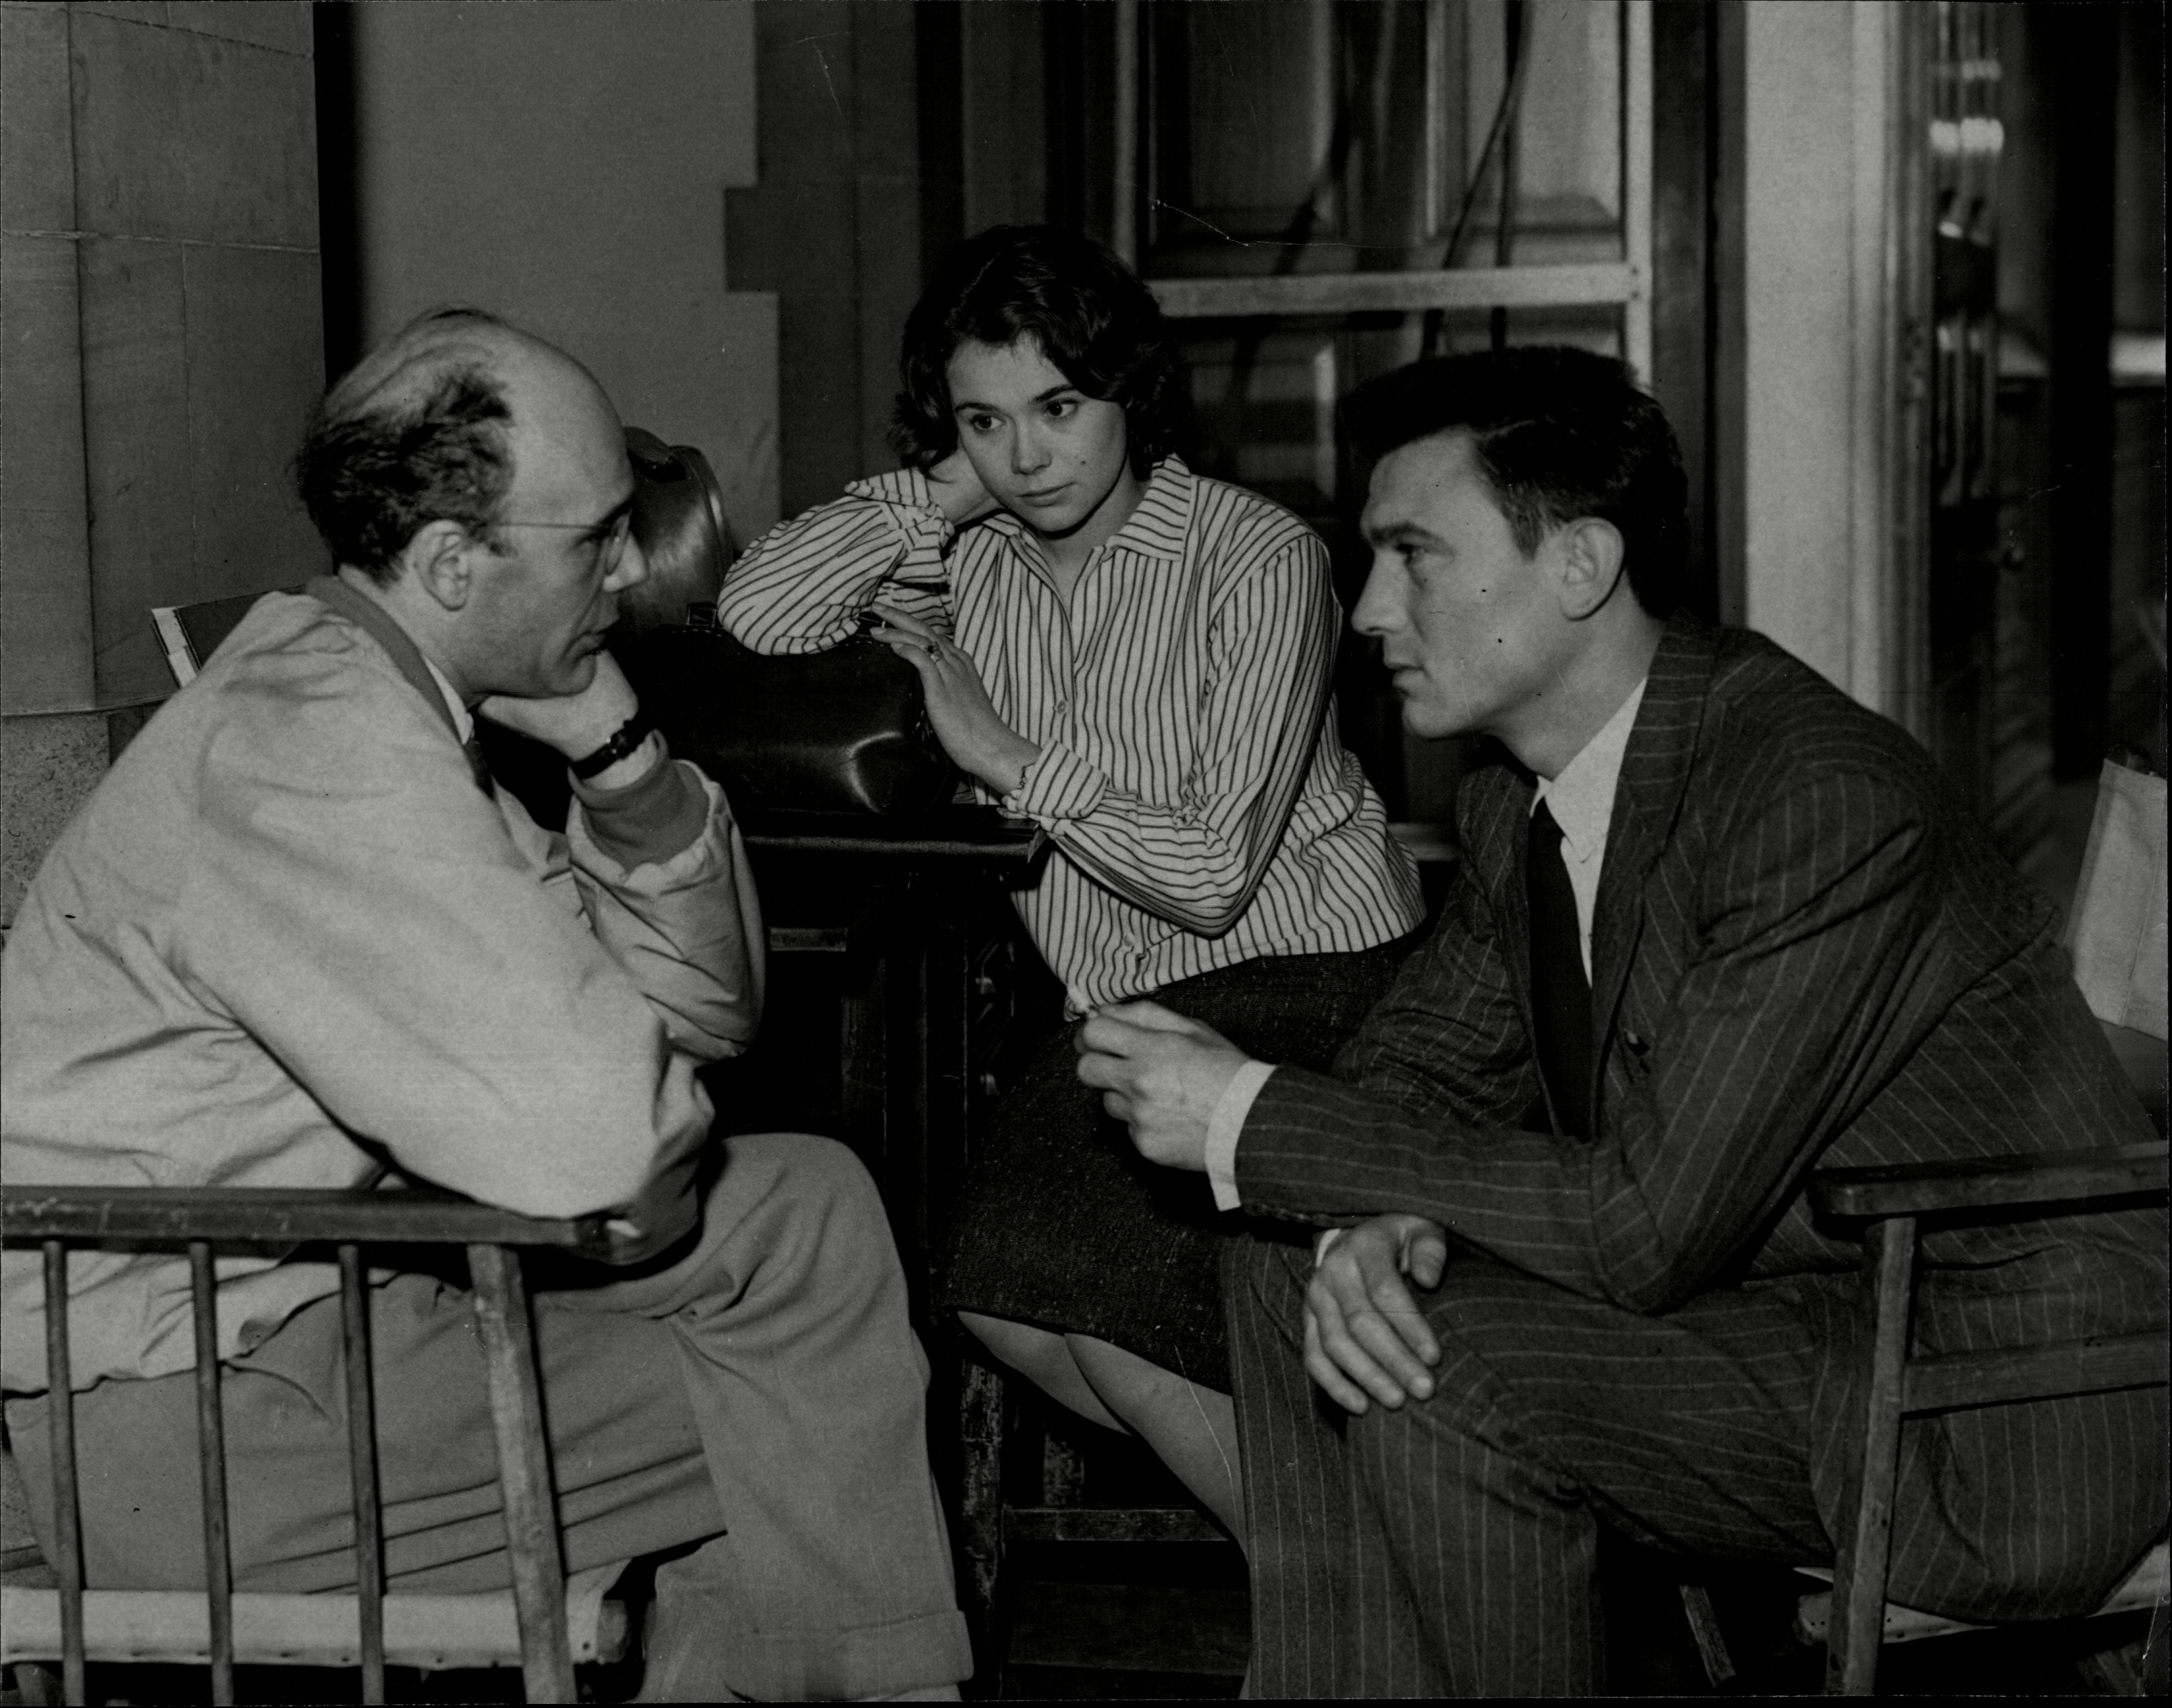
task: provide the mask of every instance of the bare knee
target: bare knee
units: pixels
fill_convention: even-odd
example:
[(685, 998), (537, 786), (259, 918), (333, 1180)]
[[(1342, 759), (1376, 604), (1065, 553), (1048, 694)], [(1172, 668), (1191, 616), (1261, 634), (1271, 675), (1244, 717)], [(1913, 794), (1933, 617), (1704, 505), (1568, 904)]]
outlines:
[(1136, 1406), (1180, 1402), (1190, 1406), (1192, 1394), (1217, 1394), (1218, 1391), (1194, 1383), (1181, 1373), (1101, 1339), (1081, 1334), (1067, 1333), (1062, 1336), (1067, 1351), (1093, 1387), (1121, 1415)]
[(968, 1311), (959, 1312), (960, 1321), (1003, 1363), (1020, 1372), (1045, 1388), (1071, 1372), (1071, 1359), (1063, 1335), (1033, 1325)]

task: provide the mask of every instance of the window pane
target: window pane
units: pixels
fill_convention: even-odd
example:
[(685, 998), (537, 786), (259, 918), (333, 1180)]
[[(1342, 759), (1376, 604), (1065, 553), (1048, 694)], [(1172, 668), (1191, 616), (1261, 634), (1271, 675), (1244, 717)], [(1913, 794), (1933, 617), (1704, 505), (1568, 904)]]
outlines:
[[(1516, 192), (1511, 260), (1519, 264), (1615, 260), (1621, 257), (1623, 7), (1600, 0), (1232, 0), (1210, 4), (1164, 2), (1149, 8), (1147, 36), (1148, 271), (1171, 275), (1440, 267), (1460, 223), (1457, 265), (1495, 265), (1503, 164), (1513, 154)], [(1513, 41), (1522, 65), (1514, 124), (1497, 136)]]

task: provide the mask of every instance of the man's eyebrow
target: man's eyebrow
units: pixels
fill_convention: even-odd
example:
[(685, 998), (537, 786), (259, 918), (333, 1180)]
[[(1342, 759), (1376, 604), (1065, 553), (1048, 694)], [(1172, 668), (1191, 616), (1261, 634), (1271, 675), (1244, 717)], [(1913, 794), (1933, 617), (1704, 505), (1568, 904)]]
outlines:
[(1445, 543), (1442, 537), (1413, 521), (1405, 518), (1377, 524), (1361, 524), (1362, 534), (1369, 543), (1409, 542), (1439, 545)]

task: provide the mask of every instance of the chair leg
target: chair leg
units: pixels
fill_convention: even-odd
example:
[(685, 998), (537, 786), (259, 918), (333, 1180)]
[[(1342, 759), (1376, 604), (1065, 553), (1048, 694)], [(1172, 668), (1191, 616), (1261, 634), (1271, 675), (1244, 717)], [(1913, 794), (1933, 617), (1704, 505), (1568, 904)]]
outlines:
[(27, 1708), (58, 1708), (68, 1700), (61, 1672), (49, 1666), (35, 1662), (19, 1662), (11, 1666), (16, 1695)]
[(1869, 1331), (1862, 1409), (1852, 1431), (1851, 1458), (1857, 1467), (1848, 1533), (1841, 1539), (1836, 1564), (1825, 1683), (1827, 1691), (1863, 1695), (1874, 1693), (1882, 1633), (1908, 1340), (1916, 1228), (1914, 1217), (1898, 1217), (1872, 1223), (1865, 1233), (1863, 1305)]
[(87, 1700), (83, 1595), (84, 1587), (74, 1426), (66, 1246), (61, 1240), (43, 1241), (43, 1269), (47, 1308), (45, 1313), (56, 1535), (55, 1559), (62, 1629), (62, 1700), (76, 1705)]
[(563, 1570), (543, 1421), (532, 1332), (518, 1253), (508, 1248), (479, 1244), (468, 1247), (477, 1323), (483, 1342), (522, 1648), (525, 1695), (530, 1703), (573, 1703), (577, 1698), (567, 1626)]
[(344, 1367), (347, 1394), (349, 1461), (353, 1506), (361, 1674), (361, 1701), (367, 1705), (386, 1702), (383, 1597), (382, 1522), (376, 1454), (367, 1283), (358, 1246), (344, 1243), (336, 1249), (341, 1270)]
[(209, 1621), (212, 1702), (228, 1705), (235, 1700), (231, 1560), (215, 1299), (215, 1269), (208, 1241), (190, 1241), (203, 1533)]
[(1709, 1592), (1702, 1585), (1685, 1582), (1678, 1586), (1680, 1599), (1710, 1684), (1721, 1686), (1736, 1675)]
[[(974, 1359), (965, 1359), (961, 1367), (961, 1538), (967, 1570), (968, 1609), (987, 1646), (992, 1647), (997, 1589), (1003, 1560), (1002, 1469), (1005, 1397), (1003, 1378)], [(992, 1667), (993, 1657), (982, 1657)]]
[(2143, 1695), (2163, 1697), (2168, 1694), (2168, 1685), (2172, 1685), (2172, 1666), (2168, 1666), (2168, 1652), (2172, 1650), (2172, 1604), (2162, 1598), (2155, 1604), (2144, 1645), (2141, 1670)]

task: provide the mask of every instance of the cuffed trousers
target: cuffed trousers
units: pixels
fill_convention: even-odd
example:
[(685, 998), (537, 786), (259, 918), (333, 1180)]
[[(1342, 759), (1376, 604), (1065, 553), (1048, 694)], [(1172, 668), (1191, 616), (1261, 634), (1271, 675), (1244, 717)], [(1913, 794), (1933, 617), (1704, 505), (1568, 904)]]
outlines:
[[(850, 1152), (827, 1139), (771, 1135), (734, 1136), (695, 1247), (667, 1269), (601, 1284), (539, 1291), (535, 1302), (542, 1387), (568, 1570), (698, 1542), (659, 1570), (643, 1695), (687, 1700), (857, 1697), (959, 1681), (972, 1670), (925, 1445), (926, 1362), (906, 1321), (906, 1286), (876, 1189)], [(390, 1578), (400, 1590), (477, 1591), (508, 1582), (483, 1368), (464, 1290), (412, 1273), (373, 1290), (375, 1386)], [(338, 1302), (309, 1306), (224, 1370), (233, 1553), (239, 1588), (315, 1591), (352, 1585), (352, 1537)], [(87, 1576), (91, 1587), (197, 1587), (203, 1579), (192, 1379), (186, 1372), (151, 1381), (107, 1381), (76, 1397)], [(8, 1404), (8, 1426), (50, 1549), (49, 1441), (43, 1398)]]
[[(1417, 1297), (1443, 1350), (1433, 1399), (1348, 1416), (1317, 1391), (1301, 1363), (1309, 1248), (1249, 1238), (1234, 1243), (1225, 1278), (1246, 1493), (1254, 1609), (1253, 1692), (1262, 1696), (1418, 1696), (1599, 1693), (1608, 1687), (1595, 1565), (1602, 1520), (1642, 1542), (1685, 1554), (1785, 1565), (1831, 1563), (1833, 1550), (1821, 1512), (1842, 1512), (1844, 1469), (1831, 1454), (1814, 1464), (1813, 1440), (1837, 1440), (1807, 1303), (1786, 1281), (1715, 1291), (1654, 1318), (1581, 1297), (1464, 1249), (1452, 1254), (1438, 1287)], [(2163, 1389), (2078, 1396), (1912, 1421), (1903, 1429), (1890, 1592), (1894, 1599), (1965, 1618), (2048, 1618), (2096, 1606), (2159, 1532), (2167, 1496)]]
[(1304, 1292), (1311, 1270), (1309, 1248), (1247, 1239), (1231, 1254), (1232, 1351), (1246, 1484), (1254, 1611), (1253, 1693), (1269, 1698), (1594, 1694), (1606, 1689), (1603, 1621), (1595, 1576), (1600, 1517), (1639, 1539), (1692, 1551), (1782, 1562), (1830, 1560), (1831, 1550), (1812, 1500), (1806, 1437), (1812, 1363), (1807, 1335), (1785, 1309), (1732, 1294), (1749, 1307), (1702, 1323), (1684, 1312), (1658, 1321), (1581, 1299), (1469, 1253), (1454, 1255), (1438, 1290), (1418, 1297), (1444, 1350), (1433, 1399), (1350, 1416), (1320, 1394), (1302, 1368)]

